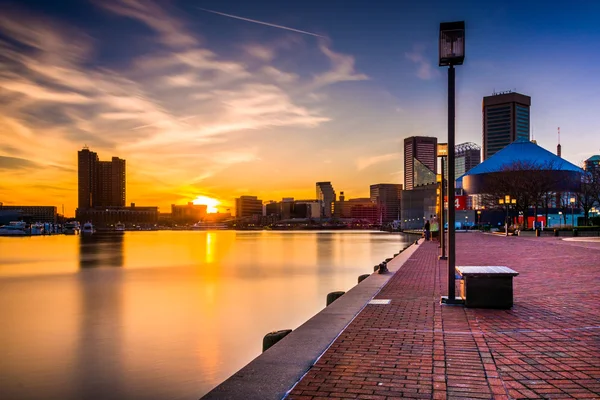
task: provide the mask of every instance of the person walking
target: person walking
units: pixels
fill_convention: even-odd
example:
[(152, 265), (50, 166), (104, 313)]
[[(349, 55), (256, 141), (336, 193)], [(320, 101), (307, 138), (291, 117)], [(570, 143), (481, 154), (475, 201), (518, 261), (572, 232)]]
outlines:
[(426, 220), (426, 222), (424, 226), (425, 238), (426, 241), (429, 241), (431, 237), (430, 225), (430, 221), (428, 220)]

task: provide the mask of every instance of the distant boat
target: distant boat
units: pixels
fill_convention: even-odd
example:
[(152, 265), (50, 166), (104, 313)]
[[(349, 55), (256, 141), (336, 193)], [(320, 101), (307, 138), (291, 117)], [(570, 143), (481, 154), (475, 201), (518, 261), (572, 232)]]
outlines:
[(69, 221), (71, 222), (66, 222), (63, 227), (63, 233), (67, 235), (74, 235), (79, 233), (80, 231), (80, 226), (78, 222), (76, 221)]
[(84, 223), (82, 228), (81, 231), (82, 234), (90, 235), (96, 232), (96, 231), (94, 227), (91, 222), (88, 222)]
[(191, 226), (193, 230), (224, 230), (229, 228), (226, 224), (213, 222), (212, 223), (206, 222), (198, 222)]
[(18, 221), (16, 222), (11, 222), (7, 225), (0, 226), (0, 236), (26, 236), (30, 234), (30, 230), (26, 227), (26, 223), (22, 221)]
[(44, 225), (40, 223), (34, 223), (30, 225), (30, 234), (33, 235), (40, 235), (44, 234)]
[(119, 222), (115, 224), (114, 230), (117, 232), (124, 232), (125, 230), (125, 224), (120, 222)]

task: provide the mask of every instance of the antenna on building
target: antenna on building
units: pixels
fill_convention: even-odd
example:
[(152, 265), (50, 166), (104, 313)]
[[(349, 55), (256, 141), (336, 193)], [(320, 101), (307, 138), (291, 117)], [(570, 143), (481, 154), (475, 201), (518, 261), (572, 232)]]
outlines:
[(89, 150), (89, 146), (88, 148), (87, 144), (84, 144), (83, 149), (85, 150)]
[(560, 157), (561, 157), (561, 152), (560, 135), (560, 127), (558, 127), (558, 137), (557, 152), (557, 156)]

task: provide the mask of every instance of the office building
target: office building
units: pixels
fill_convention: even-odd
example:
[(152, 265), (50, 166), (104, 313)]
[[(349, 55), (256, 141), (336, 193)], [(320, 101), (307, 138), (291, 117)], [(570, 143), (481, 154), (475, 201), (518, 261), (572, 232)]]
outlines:
[(584, 161), (584, 167), (585, 171), (592, 173), (594, 172), (596, 173), (600, 173), (600, 155), (595, 155)]
[(171, 204), (171, 218), (174, 222), (181, 223), (195, 223), (202, 220), (206, 217), (207, 211), (207, 205), (203, 204), (194, 204), (193, 202), (189, 202), (185, 205), (179, 205)]
[(263, 216), (263, 202), (255, 196), (243, 196), (235, 199), (236, 207), (236, 218), (242, 218), (256, 216)]
[(491, 96), (487, 96), (483, 98), (482, 110), (483, 118), (483, 160), (486, 160), (505, 147), (509, 144), (517, 140), (530, 141), (530, 112), (531, 98), (525, 95), (509, 91), (510, 92), (495, 93)]
[(437, 138), (433, 137), (426, 137), (416, 136), (404, 139), (404, 189), (411, 190), (417, 186), (425, 185), (436, 182), (437, 166)]
[(336, 200), (336, 194), (331, 182), (316, 182), (316, 197), (319, 202), (321, 207), (321, 211), (320, 216), (324, 218), (331, 218), (333, 214), (333, 207)]
[(402, 184), (375, 184), (370, 186), (370, 201), (377, 206), (379, 213), (379, 223), (384, 224), (400, 219), (401, 200), (402, 192)]
[(467, 142), (455, 146), (455, 179), (456, 179), (468, 172), (471, 169), (481, 163), (481, 148), (476, 144), (471, 142)]
[(403, 190), (401, 200), (401, 229), (422, 229), (426, 220), (437, 221), (437, 205), (439, 185), (434, 183), (434, 184), (425, 185), (416, 187), (412, 190)]
[(334, 217), (342, 219), (349, 219), (366, 221), (372, 224), (379, 224), (381, 215), (380, 216), (379, 207), (369, 198), (365, 198), (345, 199), (344, 192), (340, 192), (339, 200), (335, 202), (334, 213)]
[(84, 209), (98, 207), (124, 207), (126, 198), (126, 161), (117, 157), (112, 157), (112, 161), (100, 161), (97, 154), (85, 147), (78, 152), (78, 209)]

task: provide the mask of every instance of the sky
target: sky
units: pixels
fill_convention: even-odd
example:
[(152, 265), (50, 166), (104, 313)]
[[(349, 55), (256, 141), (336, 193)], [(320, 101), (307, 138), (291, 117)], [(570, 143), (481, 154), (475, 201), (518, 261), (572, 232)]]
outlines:
[(170, 204), (183, 204), (203, 196), (218, 200), (220, 212), (233, 207), (235, 197), (254, 194), (264, 201), (285, 198), (314, 199), (316, 181), (331, 181), (337, 193), (344, 191), (347, 198), (368, 197), (370, 183), (403, 183), (403, 139), (419, 134), (447, 140), (447, 70), (437, 66), (439, 22), (466, 20), (466, 59), (456, 70), (456, 143), (471, 141), (482, 145), (481, 103), (483, 96), (512, 89), (532, 97), (531, 115), (532, 135), (543, 148), (555, 151), (559, 126), (563, 157), (578, 165), (600, 151), (600, 28), (600, 2), (590, 1), (563, 2), (560, 8), (550, 7), (548, 2), (425, 1), (421, 2), (316, 1), (132, 0), (0, 1), (0, 203), (54, 205), (71, 217), (77, 206), (77, 151), (86, 145), (104, 161), (116, 156), (127, 160), (127, 201), (142, 206), (159, 206), (161, 212), (170, 212)]

